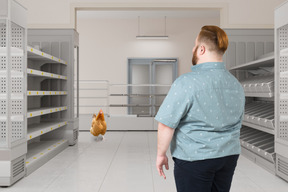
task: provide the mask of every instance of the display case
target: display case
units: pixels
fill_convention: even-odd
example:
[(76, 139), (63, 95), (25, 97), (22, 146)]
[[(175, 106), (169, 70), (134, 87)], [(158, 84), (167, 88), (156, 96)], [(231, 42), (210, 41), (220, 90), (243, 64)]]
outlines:
[(26, 137), (27, 133), (26, 104), (27, 104), (26, 93), (27, 82), (26, 64), (26, 45), (27, 41), (26, 18), (26, 9), (13, 0), (0, 0), (0, 7), (0, 77), (0, 140), (0, 186), (10, 186), (25, 175), (25, 165), (27, 149), (27, 141)]

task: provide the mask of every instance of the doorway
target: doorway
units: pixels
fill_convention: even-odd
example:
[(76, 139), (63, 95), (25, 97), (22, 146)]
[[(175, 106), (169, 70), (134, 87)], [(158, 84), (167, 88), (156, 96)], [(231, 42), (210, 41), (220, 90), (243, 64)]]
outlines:
[(178, 71), (178, 58), (129, 58), (128, 61), (128, 86), (128, 95), (128, 114), (132, 115), (143, 116), (150, 116), (154, 117), (157, 113), (160, 106), (169, 90), (171, 85), (177, 77)]

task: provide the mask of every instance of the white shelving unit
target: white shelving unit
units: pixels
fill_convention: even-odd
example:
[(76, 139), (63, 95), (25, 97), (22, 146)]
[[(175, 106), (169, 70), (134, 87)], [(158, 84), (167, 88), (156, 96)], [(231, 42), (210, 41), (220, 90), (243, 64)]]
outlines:
[(27, 149), (27, 141), (26, 137), (27, 127), (26, 111), (27, 109), (26, 86), (27, 77), (26, 72), (27, 65), (26, 58), (26, 45), (27, 41), (26, 18), (26, 9), (14, 0), (1, 0), (0, 3), (0, 54), (0, 171), (0, 186), (10, 186), (25, 175), (25, 165)]
[[(68, 146), (68, 142), (63, 136), (59, 139), (59, 133), (63, 132), (67, 125), (67, 113), (64, 112), (68, 109), (67, 98), (68, 94), (67, 85), (68, 78), (67, 77), (67, 62), (61, 59), (41, 51), (28, 46), (27, 48), (28, 64), (27, 74), (28, 76), (28, 88), (27, 93), (28, 101), (27, 120), (28, 118), (27, 140), (29, 144), (28, 149), (26, 163), (27, 175), (31, 173), (36, 169), (52, 158)], [(50, 134), (49, 139), (45, 138), (46, 134)], [(52, 137), (55, 133), (55, 138)]]
[[(72, 146), (76, 144), (78, 139), (79, 123), (79, 74), (79, 34), (73, 29), (28, 29), (28, 55), (31, 63), (28, 67), (28, 78), (41, 81), (41, 84), (34, 83), (34, 81), (30, 81), (31, 85), (28, 90), (32, 94), (30, 95), (37, 94), (34, 96), (29, 96), (28, 99), (30, 98), (36, 100), (36, 104), (30, 104), (31, 109), (39, 109), (40, 115), (35, 119), (40, 118), (42, 122), (51, 121), (57, 122), (66, 121), (67, 125), (42, 135), (43, 140), (60, 139), (64, 139), (68, 141), (68, 145)], [(50, 114), (41, 115), (41, 108), (55, 108), (55, 110)], [(42, 105), (37, 105), (37, 102), (41, 102)], [(30, 122), (32, 125), (39, 122)]]
[[(273, 47), (272, 46), (271, 33), (266, 30), (262, 30), (247, 32), (247, 34), (234, 36), (240, 32), (231, 31), (229, 41), (230, 52), (226, 58), (228, 64), (232, 63), (229, 69), (241, 82), (246, 95), (246, 99), (245, 114), (243, 120), (243, 125), (240, 136), (242, 148), (242, 154), (264, 168), (288, 181), (288, 89), (288, 23), (287, 19), (288, 15), (288, 1), (275, 10), (275, 28), (273, 38), (274, 38)], [(251, 38), (250, 33), (256, 42), (251, 42)], [(274, 54), (266, 54), (274, 51)]]
[(288, 1), (285, 2), (275, 10), (275, 23), (274, 21), (275, 29), (274, 28), (275, 37), (275, 90), (277, 94), (275, 97), (275, 125), (277, 128), (275, 134), (275, 141), (276, 163), (276, 174), (287, 181), (288, 181), (288, 105), (287, 107), (288, 99), (287, 95), (288, 93), (288, 75), (287, 77), (288, 71), (288, 19), (287, 21), (288, 13)]
[(245, 113), (243, 119), (240, 139), (242, 148), (242, 154), (269, 171), (274, 174), (275, 172), (276, 159), (274, 133), (275, 135), (275, 119), (274, 100), (275, 96), (274, 85), (275, 85), (274, 78), (274, 73), (268, 71), (263, 74), (253, 74), (253, 72), (267, 67), (271, 68), (274, 67), (274, 54), (270, 53), (271, 54), (266, 54), (253, 61), (239, 65), (230, 69), (231, 72), (239, 71), (246, 74), (246, 78), (239, 79), (241, 84), (242, 84), (245, 94), (247, 102), (245, 108)]

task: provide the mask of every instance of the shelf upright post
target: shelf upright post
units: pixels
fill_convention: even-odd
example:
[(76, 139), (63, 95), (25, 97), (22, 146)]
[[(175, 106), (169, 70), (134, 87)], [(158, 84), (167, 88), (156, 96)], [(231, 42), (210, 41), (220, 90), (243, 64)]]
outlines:
[(27, 130), (27, 121), (26, 117), (27, 109), (26, 110), (27, 101), (26, 94), (27, 80), (26, 41), (27, 37), (26, 20), (27, 10), (14, 0), (0, 0), (0, 70), (0, 150), (0, 186), (10, 186), (18, 180), (25, 176), (26, 172), (25, 166), (25, 162), (27, 150), (27, 142), (26, 138)]
[(288, 23), (287, 19), (288, 15), (288, 0), (281, 5), (275, 9), (274, 25), (275, 41), (275, 104), (275, 141), (276, 163), (276, 175), (288, 181), (288, 118), (288, 105), (287, 107), (288, 100), (285, 96), (288, 92), (288, 76), (286, 75), (288, 71), (288, 56), (287, 52), (288, 44)]

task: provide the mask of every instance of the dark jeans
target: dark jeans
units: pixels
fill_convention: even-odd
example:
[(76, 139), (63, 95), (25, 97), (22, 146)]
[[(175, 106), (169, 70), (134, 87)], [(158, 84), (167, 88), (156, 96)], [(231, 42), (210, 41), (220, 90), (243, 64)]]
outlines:
[(177, 190), (177, 192), (229, 192), (234, 172), (237, 162), (239, 155), (230, 156), (219, 158), (203, 160), (195, 161), (191, 162), (178, 159), (173, 157), (174, 163), (174, 174)]

